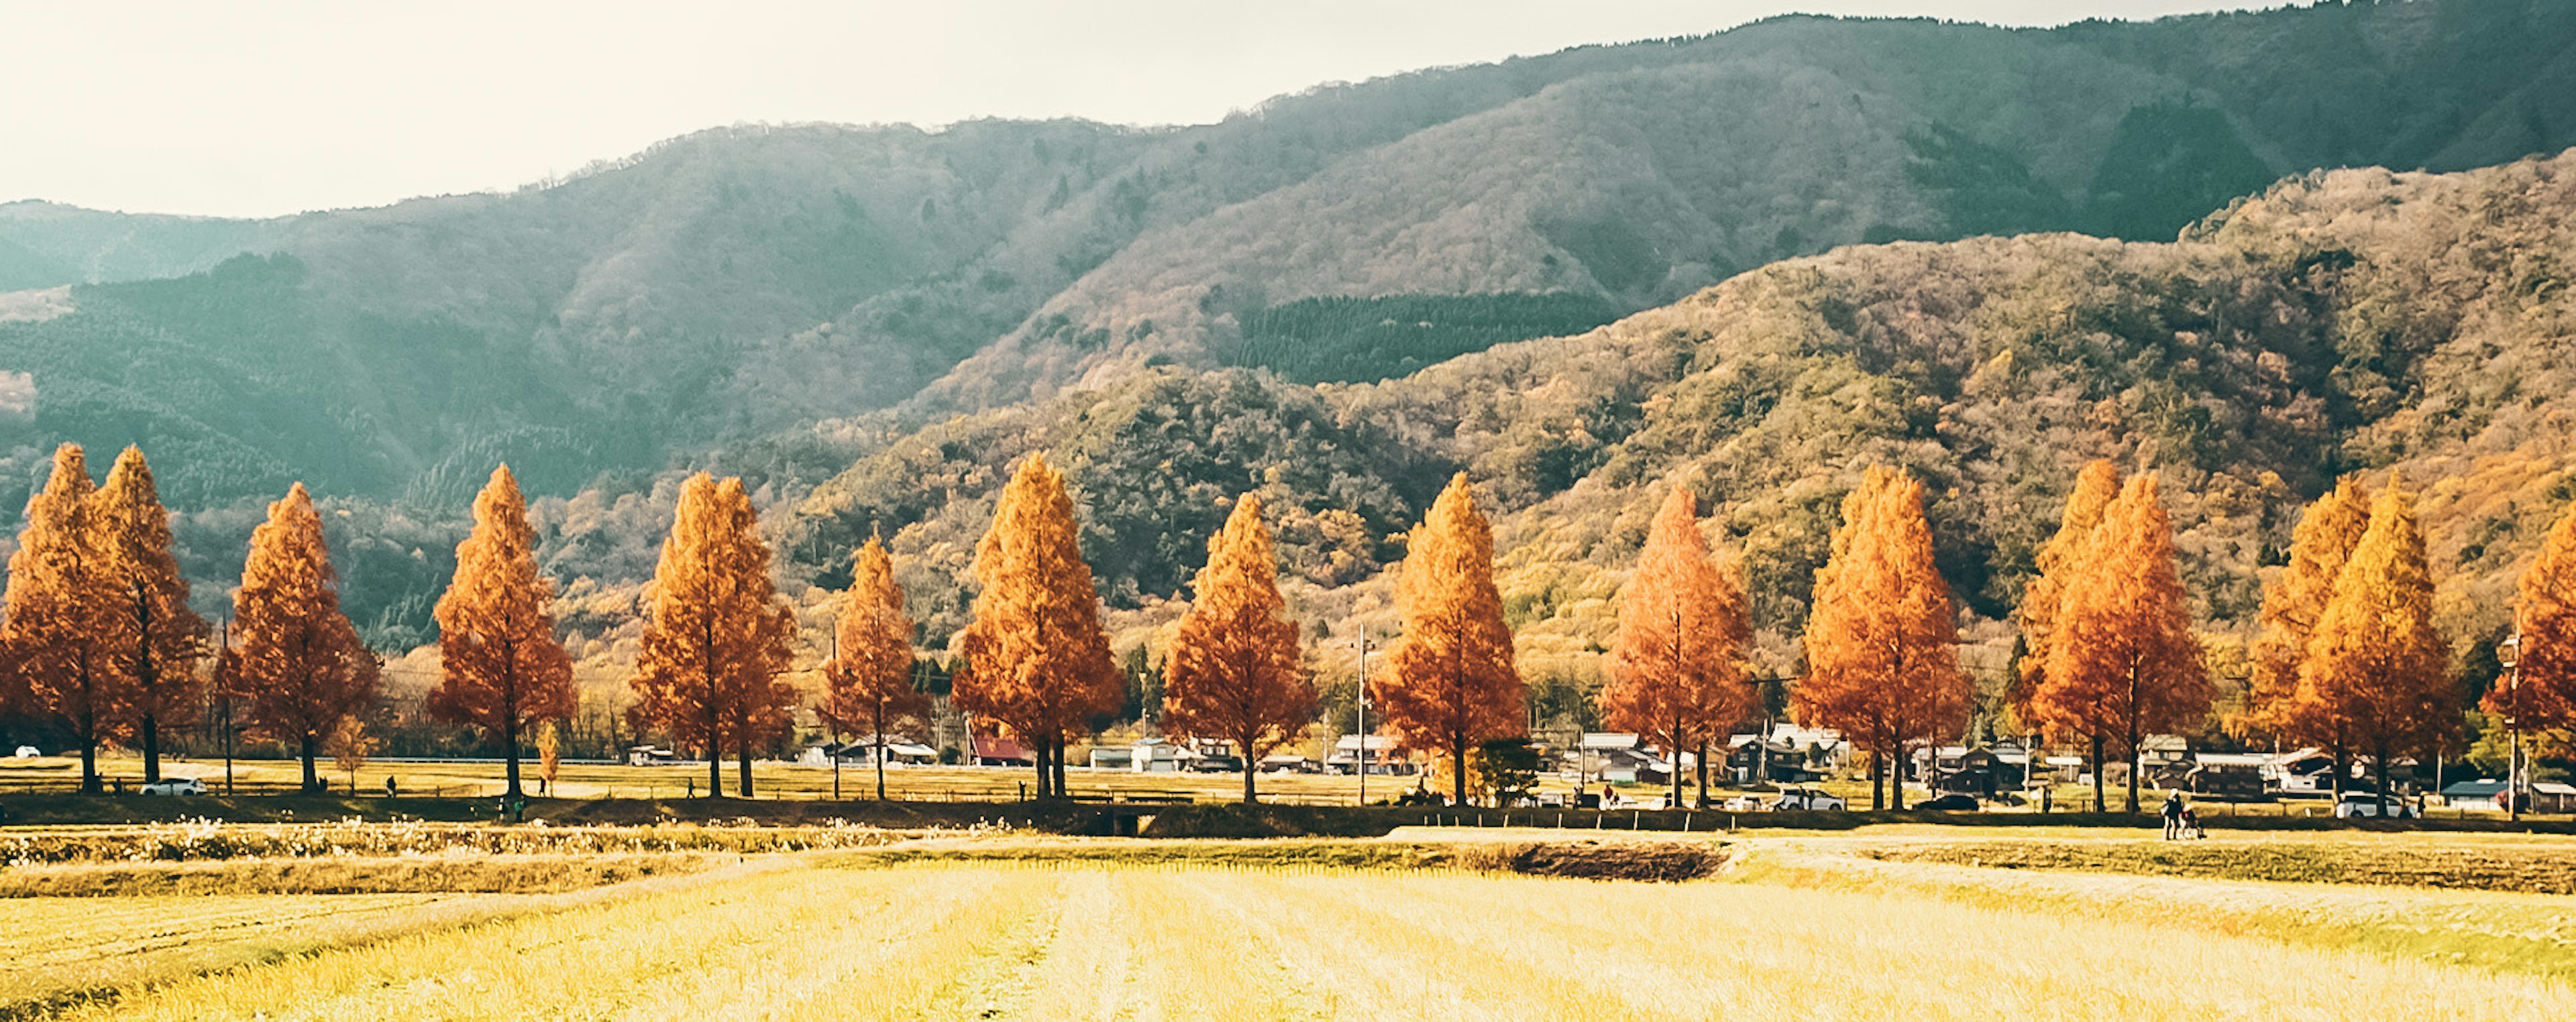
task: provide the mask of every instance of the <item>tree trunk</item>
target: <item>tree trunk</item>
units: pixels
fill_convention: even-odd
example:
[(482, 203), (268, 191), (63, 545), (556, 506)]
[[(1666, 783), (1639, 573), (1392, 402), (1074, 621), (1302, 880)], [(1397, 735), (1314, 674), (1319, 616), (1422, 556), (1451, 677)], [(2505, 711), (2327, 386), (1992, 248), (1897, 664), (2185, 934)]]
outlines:
[(1255, 785), (1255, 766), (1250, 758), (1246, 757), (1243, 764), (1243, 804), (1248, 807), (1257, 804), (1257, 795)]
[(322, 793), (324, 789), (317, 770), (318, 758), (317, 737), (310, 732), (301, 737), (301, 755), (303, 774), (302, 790), (307, 793)]
[(1897, 745), (1895, 755), (1891, 760), (1889, 772), (1890, 808), (1898, 812), (1904, 811), (1903, 790), (1905, 764), (1904, 743), (1900, 741)]
[(709, 773), (708, 798), (721, 798), (723, 780), (721, 759), (722, 753), (721, 743), (714, 736), (712, 730), (706, 745)]
[(739, 778), (739, 796), (747, 799), (755, 796), (752, 769), (752, 751), (747, 722), (745, 722), (738, 750)]
[(1708, 755), (1710, 742), (1704, 739), (1699, 743), (1697, 755), (1697, 801), (1702, 804), (1708, 803), (1709, 767)]
[(1668, 752), (1671, 759), (1671, 797), (1667, 808), (1677, 808), (1683, 803), (1683, 773), (1679, 760), (1682, 751), (1681, 730), (1680, 722), (1677, 717), (1671, 736), (1672, 740)]
[(1049, 768), (1047, 742), (1040, 740), (1032, 740), (1027, 747), (1037, 776), (1036, 795), (1041, 801), (1052, 797), (1051, 789), (1053, 780), (1052, 772)]
[(1884, 788), (1885, 756), (1874, 749), (1870, 754), (1871, 800), (1872, 811), (1879, 811), (1885, 808)]
[(1065, 754), (1068, 743), (1065, 739), (1059, 738), (1053, 742), (1054, 748), (1052, 759), (1055, 789), (1059, 797), (1069, 798)]
[(1469, 804), (1467, 782), (1466, 746), (1462, 739), (1453, 743), (1453, 803), (1462, 807)]
[(140, 724), (140, 736), (144, 758), (144, 784), (158, 783), (161, 779), (160, 770), (157, 719), (154, 714), (147, 712), (142, 717)]
[[(2391, 792), (2389, 767), (2390, 755), (2383, 749), (2374, 749), (2375, 771), (2377, 779), (2377, 798), (2379, 818), (2384, 819), (2390, 817), (2390, 798)], [(2508, 799), (2514, 797), (2509, 792)]]
[[(2124, 812), (2136, 815), (2140, 810), (2140, 792), (2142, 767), (2139, 730), (2136, 716), (2133, 712), (2129, 717), (2129, 724), (2127, 728), (2128, 780)], [(2133, 683), (2132, 689), (2133, 699), (2135, 687)]]
[(881, 729), (875, 753), (876, 793), (876, 799), (881, 802), (888, 800), (885, 775), (885, 746)]
[(2348, 772), (2348, 763), (2343, 749), (2339, 744), (2329, 752), (2332, 763), (2331, 768), (2330, 788), (2333, 806), (2340, 806)]
[(514, 803), (523, 797), (517, 739), (518, 723), (513, 715), (505, 715), (503, 722), (503, 735), (505, 762), (506, 797)]
[(2094, 787), (2094, 799), (2092, 810), (2097, 813), (2102, 811), (2106, 800), (2104, 778), (2104, 739), (2099, 734), (2090, 736), (2090, 754)]

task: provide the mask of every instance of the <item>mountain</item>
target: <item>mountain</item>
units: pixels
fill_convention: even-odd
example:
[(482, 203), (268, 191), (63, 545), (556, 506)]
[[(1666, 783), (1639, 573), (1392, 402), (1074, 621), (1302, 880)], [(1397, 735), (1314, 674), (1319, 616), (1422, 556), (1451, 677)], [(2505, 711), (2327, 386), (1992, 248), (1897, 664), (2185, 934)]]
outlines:
[(828, 582), (842, 553), (874, 529), (889, 535), (934, 646), (963, 622), (962, 571), (1010, 460), (1029, 450), (1057, 451), (1087, 522), (1085, 540), (1113, 612), (1142, 628), (1163, 620), (1226, 500), (1256, 492), (1276, 516), (1293, 613), (1325, 632), (1389, 626), (1394, 541), (1451, 472), (1466, 471), (1495, 515), (1502, 590), (1532, 676), (1597, 674), (1614, 595), (1666, 487), (1691, 487), (1745, 567), (1767, 668), (1793, 673), (1809, 581), (1824, 557), (1841, 499), (1869, 464), (1896, 464), (1925, 479), (1940, 568), (1957, 591), (1981, 672), (1998, 675), (2011, 646), (2010, 615), (2079, 466), (2096, 457), (2162, 474), (2195, 607), (2225, 674), (2303, 505), (2348, 470), (2418, 486), (2447, 628), (2470, 665), (2505, 621), (2511, 580), (2576, 494), (2576, 302), (2563, 253), (2576, 251), (2576, 149), (2561, 155), (2450, 175), (2363, 169), (2302, 174), (2216, 212), (2169, 242), (2133, 242), (2064, 233), (1851, 247), (1760, 267), (1676, 302), (1578, 335), (1505, 344), (1381, 383), (1311, 387), (1240, 369), (1153, 368), (1108, 386), (954, 419), (902, 437), (816, 488), (773, 526), (800, 570)]
[(809, 125), (705, 131), (510, 194), (451, 196), (258, 221), (131, 216), (26, 202), (0, 206), (0, 289), (71, 288), (43, 316), (0, 320), (0, 372), (25, 373), (36, 394), (33, 420), (0, 423), (0, 486), (15, 493), (53, 442), (152, 443), (190, 452), (178, 489), (208, 503), (271, 493), (290, 475), (336, 492), (430, 508), (459, 505), (493, 459), (509, 458), (535, 493), (571, 494), (595, 482), (831, 430), (866, 436), (1114, 381), (1155, 366), (1267, 368), (1297, 382), (1374, 382), (1509, 341), (1586, 330), (1772, 262), (1862, 242), (2070, 230), (2152, 241), (2282, 175), (2338, 164), (2458, 169), (2576, 145), (2576, 9), (2543, 0), (2418, 0), (2021, 30), (1931, 22), (1781, 18), (1703, 37), (1600, 47), (1313, 89), (1207, 126), (1140, 130), (1077, 122), (972, 122), (937, 131)]

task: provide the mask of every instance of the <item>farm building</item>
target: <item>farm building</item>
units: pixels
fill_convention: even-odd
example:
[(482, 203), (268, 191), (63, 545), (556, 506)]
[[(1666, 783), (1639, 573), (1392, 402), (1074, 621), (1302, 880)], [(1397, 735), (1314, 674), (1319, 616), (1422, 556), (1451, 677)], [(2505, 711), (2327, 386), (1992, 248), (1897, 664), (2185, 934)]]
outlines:
[[(807, 748), (798, 758), (799, 764), (809, 766), (830, 766), (835, 759), (844, 765), (873, 765), (877, 749), (877, 739), (872, 736), (845, 743), (828, 743)], [(888, 736), (885, 747), (886, 761), (889, 765), (902, 764), (923, 765), (938, 763), (938, 751), (928, 746)]]
[(2234, 754), (2201, 752), (2194, 755), (2194, 764), (2187, 776), (2188, 789), (2196, 794), (2237, 798), (2260, 798), (2266, 793), (2262, 769), (2271, 758), (2263, 754)]
[(1034, 765), (1034, 760), (1030, 752), (1012, 738), (995, 736), (991, 737), (977, 736), (972, 739), (974, 750), (973, 764), (979, 766), (1001, 766), (1022, 767)]
[(1292, 753), (1282, 753), (1263, 757), (1258, 764), (1258, 771), (1265, 774), (1280, 774), (1291, 773), (1310, 774), (1323, 772), (1323, 764), (1309, 757)]
[(2504, 808), (2503, 796), (2507, 786), (2504, 780), (2487, 778), (2452, 783), (2440, 791), (2445, 803), (2450, 808), (2480, 810), (2500, 810)]
[[(1391, 735), (1374, 734), (1366, 737), (1366, 764), (1370, 775), (1412, 775), (1416, 769)], [(1358, 734), (1346, 734), (1341, 736), (1324, 762), (1324, 772), (1339, 775), (1355, 775), (1362, 761), (1362, 739)]]
[(1189, 763), (1199, 757), (1197, 753), (1187, 748), (1167, 741), (1147, 740), (1124, 746), (1094, 746), (1089, 753), (1089, 767), (1098, 770), (1120, 770), (1149, 773), (1173, 773), (1188, 769)]

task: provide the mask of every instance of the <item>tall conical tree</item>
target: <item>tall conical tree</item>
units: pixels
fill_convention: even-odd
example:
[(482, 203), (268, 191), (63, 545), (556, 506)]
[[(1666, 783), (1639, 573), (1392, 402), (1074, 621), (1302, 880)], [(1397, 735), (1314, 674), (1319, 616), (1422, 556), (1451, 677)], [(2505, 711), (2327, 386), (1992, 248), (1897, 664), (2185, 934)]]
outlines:
[(189, 607), (189, 587), (173, 555), (168, 511), (159, 501), (153, 475), (140, 449), (130, 446), (119, 455), (95, 501), (118, 613), (125, 621), (120, 629), (122, 673), (133, 681), (135, 725), (143, 752), (146, 784), (159, 781), (162, 729), (194, 723), (202, 699), (197, 670), (204, 653), (208, 625)]
[(319, 516), (301, 483), (269, 508), (267, 521), (255, 529), (227, 633), (233, 648), (220, 680), (242, 704), (252, 735), (296, 745), (304, 767), (303, 790), (320, 793), (326, 784), (317, 767), (321, 746), (343, 718), (362, 713), (377, 700), (380, 666), (374, 654), (363, 645), (337, 602), (336, 583)]
[(1406, 747), (1440, 752), (1450, 757), (1454, 794), (1461, 805), (1467, 801), (1467, 753), (1487, 739), (1523, 733), (1526, 688), (1517, 671), (1513, 640), (1493, 577), (1491, 525), (1477, 507), (1465, 473), (1458, 473), (1440, 495), (1425, 520), (1411, 532), (1396, 586), (1404, 630), (1379, 674), (1368, 680), (1368, 694)]
[(2340, 797), (2353, 744), (2342, 720), (2299, 697), (2300, 680), (2311, 637), (2334, 593), (2337, 578), (2369, 524), (2372, 504), (2359, 474), (2342, 477), (2334, 489), (2309, 505), (2295, 529), (2288, 564), (2267, 587), (2253, 647), (2248, 719), (2250, 728), (2288, 742), (2318, 746), (2327, 752), (2332, 762), (2332, 792)]
[(1672, 804), (1682, 805), (1681, 752), (1695, 748), (1700, 753), (1699, 785), (1707, 791), (1707, 751), (1749, 710), (1753, 694), (1746, 679), (1746, 651), (1752, 638), (1747, 603), (1733, 572), (1714, 559), (1699, 528), (1695, 498), (1687, 487), (1675, 486), (1652, 522), (1637, 568), (1620, 593), (1610, 681), (1599, 696), (1609, 727), (1641, 734), (1669, 751), (1674, 760)]
[(904, 612), (904, 594), (894, 578), (890, 554), (880, 537), (873, 535), (855, 556), (853, 582), (843, 599), (835, 634), (834, 656), (825, 666), (828, 690), (821, 714), (836, 733), (864, 725), (872, 736), (878, 801), (887, 798), (884, 766), (889, 729), (925, 722), (930, 710), (929, 696), (915, 689), (912, 681), (916, 662), (912, 643), (914, 625)]
[(2110, 461), (2097, 459), (2083, 467), (2063, 509), (2059, 531), (2037, 556), (2037, 573), (2030, 579), (2018, 609), (2022, 646), (2007, 698), (2008, 707), (2027, 729), (2039, 723), (2031, 702), (2045, 676), (2049, 659), (2049, 642), (2056, 629), (2056, 615), (2070, 579), (2085, 565), (2083, 550), (2112, 502), (2120, 496), (2121, 476)]
[(128, 735), (138, 693), (124, 656), (132, 645), (125, 633), (132, 627), (118, 600), (112, 563), (115, 554), (98, 523), (98, 499), (80, 446), (66, 443), (57, 450), (47, 487), (30, 499), (18, 549), (10, 559), (6, 600), (8, 644), (15, 654), (23, 684), (35, 705), (62, 717), (81, 744), (83, 793), (102, 791), (95, 755), (99, 743)]
[(1910, 748), (1963, 730), (1969, 709), (1970, 681), (1958, 666), (1955, 624), (1948, 585), (1935, 569), (1929, 528), (1922, 511), (1920, 483), (1884, 466), (1871, 468), (1843, 505), (1844, 523), (1833, 538), (1831, 559), (1819, 572), (1805, 638), (1809, 674), (1793, 694), (1793, 706), (1802, 722), (1836, 729), (1874, 757), (1873, 808), (1880, 807), (1878, 773), (1891, 780), (1894, 808), (1903, 809), (1903, 764)]
[(2483, 707), (2488, 713), (2506, 717), (2531, 730), (2576, 727), (2576, 505), (2572, 505), (2552, 527), (2536, 560), (2519, 580), (2516, 611), (2520, 657), (2515, 684), (2498, 684), (2487, 693)]
[(1233, 742), (1242, 759), (1243, 802), (1249, 806), (1257, 800), (1255, 778), (1260, 758), (1315, 719), (1318, 695), (1300, 665), (1297, 623), (1284, 618), (1285, 603), (1277, 587), (1277, 568), (1271, 532), (1262, 520), (1259, 500), (1248, 495), (1237, 502), (1224, 527), (1209, 540), (1209, 559), (1194, 581), (1195, 601), (1180, 621), (1170, 652), (1160, 721), (1167, 732)]
[(1063, 756), (1067, 739), (1093, 717), (1117, 709), (1125, 692), (1102, 628), (1092, 572), (1080, 551), (1073, 507), (1060, 474), (1036, 453), (1021, 463), (997, 504), (993, 523), (979, 543), (973, 570), (982, 588), (974, 603), (974, 619), (959, 637), (960, 664), (952, 684), (952, 698), (961, 709), (1000, 726), (1033, 748), (1042, 798), (1066, 795)]
[(2393, 479), (2374, 503), (2369, 526), (2337, 577), (2333, 598), (2315, 628), (2302, 669), (2297, 700), (2313, 709), (2300, 711), (2338, 723), (2357, 748), (2372, 755), (2384, 815), (2392, 758), (2402, 754), (2429, 753), (2439, 748), (2458, 724), (2461, 706), (2458, 689), (2447, 670), (2448, 650), (2433, 625), (2433, 583), (2424, 545), (2403, 480)]
[(2032, 701), (2039, 718), (2066, 732), (2087, 736), (2092, 743), (2097, 806), (2102, 798), (2102, 747), (2106, 738), (2119, 737), (2129, 765), (2125, 811), (2138, 812), (2140, 781), (2137, 765), (2140, 742), (2146, 734), (2166, 732), (2205, 718), (2213, 696), (2178, 575), (2170, 521), (2158, 497), (2156, 476), (2144, 474), (2131, 478), (2101, 520), (2064, 592), (2055, 620), (2048, 671)]
[(739, 793), (753, 795), (752, 747), (783, 732), (798, 697), (793, 687), (779, 680), (788, 663), (794, 615), (777, 601), (769, 573), (769, 549), (758, 533), (757, 515), (738, 477), (718, 482), (702, 472), (683, 484), (670, 537), (665, 542), (650, 593), (651, 607), (631, 688), (639, 695), (634, 712), (639, 722), (673, 736), (673, 741), (706, 749), (709, 769), (708, 798), (722, 795), (721, 755), (729, 745), (739, 753)]
[(457, 564), (452, 583), (433, 611), (440, 630), (441, 683), (429, 693), (426, 708), (435, 719), (472, 727), (502, 740), (507, 797), (514, 803), (522, 796), (519, 736), (538, 721), (567, 719), (576, 708), (569, 657), (555, 636), (555, 624), (547, 608), (553, 586), (539, 571), (523, 496), (506, 465), (496, 468), (474, 504), (475, 528), (457, 548)]

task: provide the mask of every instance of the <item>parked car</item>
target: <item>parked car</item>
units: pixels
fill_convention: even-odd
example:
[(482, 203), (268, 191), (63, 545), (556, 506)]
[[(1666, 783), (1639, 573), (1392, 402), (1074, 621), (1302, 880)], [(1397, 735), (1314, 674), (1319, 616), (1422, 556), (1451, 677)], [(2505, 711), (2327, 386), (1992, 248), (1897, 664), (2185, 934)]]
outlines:
[(177, 778), (144, 785), (139, 789), (142, 795), (175, 796), (206, 795), (208, 790), (200, 780), (193, 778)]
[(42, 753), (37, 747), (30, 745), (22, 745), (17, 747), (14, 753), (14, 758), (24, 759), (41, 757)]
[(1973, 796), (1959, 793), (1948, 793), (1916, 803), (1915, 808), (1920, 810), (1937, 811), (1976, 811), (1982, 807)]
[(1726, 799), (1721, 807), (1726, 812), (1746, 812), (1761, 811), (1769, 808), (1759, 796), (1748, 795), (1738, 795)]
[[(2381, 817), (2383, 807), (2378, 794), (2348, 791), (2336, 805), (2334, 812), (2335, 818)], [(2410, 819), (2417, 817), (2415, 809), (2404, 799), (2390, 795), (2385, 803), (2386, 815), (2391, 818)]]
[(1779, 797), (1771, 806), (1776, 810), (1846, 810), (1848, 806), (1845, 800), (1817, 789), (1802, 787), (1784, 788)]

